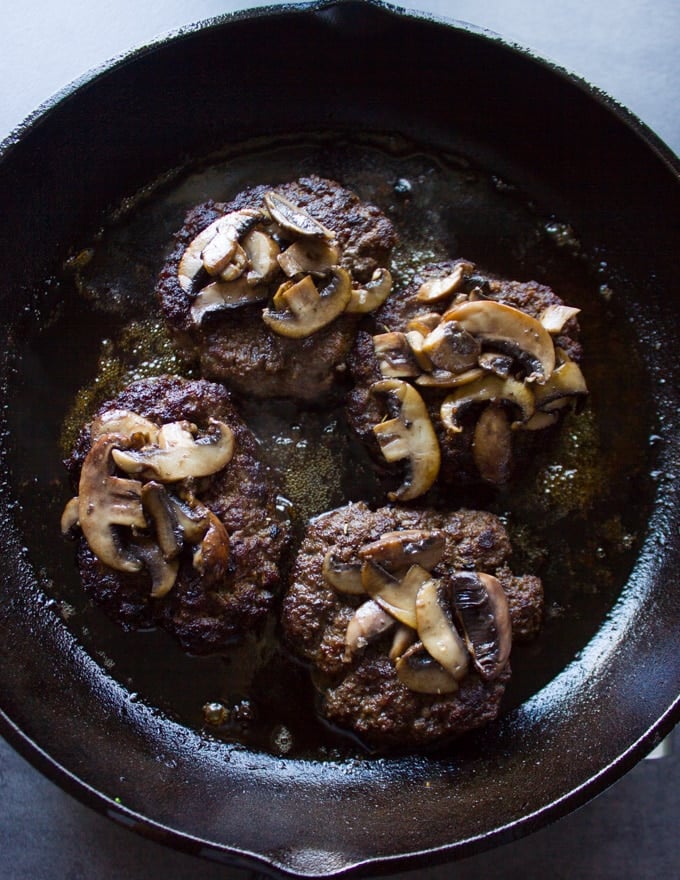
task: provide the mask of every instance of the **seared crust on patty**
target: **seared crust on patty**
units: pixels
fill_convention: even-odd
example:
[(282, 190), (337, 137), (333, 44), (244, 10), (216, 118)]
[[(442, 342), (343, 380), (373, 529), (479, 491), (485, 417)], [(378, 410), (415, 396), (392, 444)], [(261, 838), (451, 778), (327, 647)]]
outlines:
[[(197, 322), (191, 314), (197, 291), (183, 289), (178, 280), (178, 267), (188, 246), (203, 229), (231, 212), (263, 208), (265, 196), (273, 187), (258, 186), (243, 192), (228, 203), (208, 202), (190, 211), (181, 230), (176, 234), (174, 247), (160, 274), (157, 289), (162, 311), (178, 345), (185, 355), (198, 361), (203, 377), (224, 382), (239, 393), (263, 398), (280, 396), (313, 401), (327, 393), (344, 373), (346, 358), (353, 343), (359, 319), (357, 315), (344, 312), (327, 325), (305, 338), (291, 338), (274, 332), (262, 319), (263, 308), (286, 277), (280, 269), (265, 285), (263, 301), (215, 311)], [(339, 266), (351, 273), (353, 284), (362, 285), (368, 283), (376, 269), (387, 266), (396, 237), (392, 224), (378, 208), (364, 203), (353, 193), (333, 181), (314, 176), (275, 186), (274, 190), (305, 211), (332, 233), (340, 248)]]
[[(95, 556), (84, 537), (79, 538), (78, 559), (84, 589), (111, 618), (127, 629), (161, 625), (174, 634), (186, 650), (198, 654), (223, 651), (231, 640), (262, 625), (280, 585), (280, 571), (285, 562), (289, 538), (289, 523), (277, 513), (277, 487), (274, 477), (259, 459), (255, 438), (236, 412), (226, 388), (203, 380), (192, 381), (172, 376), (137, 381), (99, 409), (97, 417), (114, 410), (128, 410), (159, 425), (186, 420), (204, 428), (212, 418), (229, 425), (234, 435), (234, 454), (227, 466), (209, 479), (197, 480), (192, 487), (197, 499), (219, 519), (229, 535), (229, 553), (226, 569), (214, 583), (199, 574), (186, 547), (180, 558), (179, 573), (171, 590), (161, 598), (150, 597), (150, 578), (146, 571), (128, 573), (108, 567)], [(76, 486), (80, 472), (92, 444), (89, 424), (82, 430), (66, 466)]]
[(444, 554), (432, 573), (444, 577), (451, 571), (483, 571), (498, 578), (508, 601), (514, 641), (534, 637), (540, 624), (543, 598), (541, 580), (534, 576), (515, 576), (506, 564), (511, 551), (509, 539), (498, 518), (490, 513), (466, 510), (450, 513), (431, 510), (387, 507), (372, 511), (362, 501), (322, 515), (311, 521), (293, 569), (282, 609), (282, 629), (289, 648), (312, 666), (322, 686), (321, 712), (328, 721), (355, 732), (371, 746), (420, 745), (471, 730), (496, 716), (509, 672), (509, 664), (493, 680), (485, 681), (473, 671), (464, 676), (456, 693), (445, 695), (414, 693), (400, 681), (388, 656), (392, 639), (391, 632), (372, 641), (349, 661), (346, 655), (347, 626), (366, 596), (352, 596), (336, 591), (323, 575), (323, 561), (330, 550), (340, 564), (356, 558), (360, 548), (389, 532), (414, 529), (434, 530), (444, 535)]

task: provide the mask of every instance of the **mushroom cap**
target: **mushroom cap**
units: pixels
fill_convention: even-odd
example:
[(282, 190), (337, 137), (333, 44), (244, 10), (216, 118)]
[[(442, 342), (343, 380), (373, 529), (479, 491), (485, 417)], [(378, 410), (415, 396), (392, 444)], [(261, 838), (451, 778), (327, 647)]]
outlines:
[(545, 382), (550, 376), (555, 366), (555, 348), (551, 335), (539, 321), (517, 308), (492, 300), (466, 301), (453, 307), (444, 313), (442, 321), (457, 321), (461, 327), (481, 341), (495, 347), (508, 348), (514, 353), (526, 355), (531, 364), (532, 372), (527, 376), (527, 381)]
[[(272, 331), (280, 335), (293, 338), (301, 338), (309, 336), (331, 323), (344, 311), (351, 297), (351, 277), (348, 271), (336, 265), (332, 268), (329, 282), (320, 292), (312, 279), (311, 275), (307, 275), (300, 281), (292, 285), (285, 281), (284, 288), (279, 288), (274, 299), (275, 309), (264, 308), (262, 318)], [(279, 304), (285, 305), (284, 309), (279, 309)]]

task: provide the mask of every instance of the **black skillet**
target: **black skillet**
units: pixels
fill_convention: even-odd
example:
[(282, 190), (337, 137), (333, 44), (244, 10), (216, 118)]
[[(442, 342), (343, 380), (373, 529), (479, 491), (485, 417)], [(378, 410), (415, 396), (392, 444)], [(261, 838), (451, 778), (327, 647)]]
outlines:
[[(459, 857), (526, 834), (585, 802), (625, 772), (667, 733), (679, 717), (680, 641), (678, 470), (678, 382), (677, 343), (678, 163), (648, 130), (582, 83), (489, 36), (370, 3), (340, 2), (288, 9), (276, 8), (214, 21), (127, 57), (68, 93), (3, 145), (0, 161), (0, 244), (5, 255), (0, 306), (3, 323), (3, 447), (0, 491), (3, 567), (0, 588), (0, 730), (33, 764), (86, 803), (154, 839), (226, 862), (304, 876), (385, 870)], [(597, 371), (595, 400), (610, 414), (607, 454), (618, 455), (618, 439), (630, 435), (643, 449), (622, 453), (610, 521), (623, 521), (631, 533), (606, 590), (597, 590), (607, 564), (592, 569), (594, 583), (574, 596), (562, 636), (558, 603), (552, 606), (555, 648), (535, 655), (546, 665), (508, 705), (497, 723), (456, 747), (429, 754), (339, 756), (327, 761), (212, 739), (135, 692), (69, 619), (60, 595), (64, 550), (49, 517), (61, 502), (58, 436), (81, 370), (95, 370), (87, 338), (103, 338), (102, 315), (74, 320), (72, 338), (62, 331), (82, 306), (60, 279), (61, 264), (88, 243), (122, 201), (173, 170), (255, 136), (285, 137), (332, 131), (339, 140), (389, 131), (471, 169), (485, 169), (499, 191), (522, 192), (524, 203), (573, 262), (582, 262), (599, 282), (598, 331), (609, 339), (604, 351), (620, 355)], [(515, 248), (509, 263), (520, 269), (541, 249), (518, 255)], [(534, 663), (531, 652), (518, 660), (520, 669)]]

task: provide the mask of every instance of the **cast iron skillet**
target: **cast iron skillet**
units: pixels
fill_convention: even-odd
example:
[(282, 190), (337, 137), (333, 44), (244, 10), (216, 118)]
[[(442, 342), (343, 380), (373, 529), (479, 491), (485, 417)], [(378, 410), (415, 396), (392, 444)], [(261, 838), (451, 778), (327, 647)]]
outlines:
[[(487, 35), (369, 3), (349, 1), (289, 9), (277, 8), (211, 22), (124, 58), (61, 97), (4, 144), (0, 158), (0, 244), (4, 259), (1, 291), (3, 351), (20, 349), (27, 322), (41, 320), (54, 270), (123, 198), (178, 165), (254, 135), (310, 131), (397, 131), (420, 142), (464, 154), (516, 184), (578, 230), (580, 241), (617, 269), (621, 281), (619, 306), (630, 317), (649, 390), (638, 411), (622, 413), (622, 428), (644, 416), (655, 436), (649, 460), (657, 479), (637, 553), (618, 598), (590, 640), (548, 684), (458, 751), (335, 762), (290, 759), (209, 740), (136, 700), (81, 648), (52, 601), (52, 571), (33, 562), (30, 529), (20, 528), (13, 457), (24, 444), (48, 455), (62, 401), (45, 401), (45, 410), (23, 412), (21, 388), (38, 388), (43, 376), (22, 372), (21, 359), (6, 358), (2, 387), (4, 416), (0, 521), (3, 551), (0, 602), (0, 689), (2, 733), (41, 770), (69, 791), (112, 818), (160, 841), (227, 862), (309, 877), (400, 868), (462, 856), (525, 834), (585, 802), (620, 776), (667, 734), (680, 715), (680, 638), (678, 452), (677, 280), (679, 164), (643, 126), (579, 81)], [(36, 498), (46, 491), (36, 471)]]

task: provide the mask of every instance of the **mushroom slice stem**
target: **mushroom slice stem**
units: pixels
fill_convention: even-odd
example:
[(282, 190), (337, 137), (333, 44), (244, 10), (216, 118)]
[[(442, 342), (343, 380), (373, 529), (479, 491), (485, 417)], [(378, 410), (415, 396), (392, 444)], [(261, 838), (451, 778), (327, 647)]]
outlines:
[(506, 401), (519, 407), (521, 415), (518, 424), (525, 422), (533, 415), (535, 409), (534, 396), (531, 389), (524, 383), (512, 378), (503, 379), (492, 374), (485, 373), (477, 379), (457, 389), (445, 398), (440, 407), (440, 415), (443, 425), (453, 433), (459, 433), (462, 429), (459, 418), (464, 409), (471, 404), (489, 401), (496, 403)]
[(176, 482), (191, 477), (198, 478), (215, 474), (227, 465), (231, 459), (234, 451), (234, 435), (230, 428), (222, 422), (210, 419), (210, 434), (196, 440), (187, 432), (186, 441), (164, 449), (159, 446), (145, 447), (139, 450), (113, 450), (113, 457), (117, 465), (126, 473), (141, 474), (144, 478), (157, 480), (164, 483)]
[(349, 303), (346, 308), (347, 313), (363, 314), (376, 310), (386, 301), (391, 292), (393, 283), (392, 275), (387, 268), (379, 267), (373, 273), (371, 280), (361, 288), (353, 288)]
[(398, 624), (395, 630), (389, 653), (389, 659), (395, 662), (413, 645), (417, 637), (416, 633), (412, 628), (402, 624)]
[(65, 506), (61, 518), (60, 525), (62, 534), (66, 535), (79, 526), (79, 498), (76, 496), (70, 499)]
[(348, 562), (342, 562), (331, 548), (325, 555), (322, 568), (322, 572), (326, 580), (333, 588), (339, 592), (352, 595), (360, 595), (365, 592), (361, 575), (361, 563), (355, 560)]
[(454, 607), (463, 629), (468, 649), (472, 655), (475, 666), (483, 679), (490, 680), (496, 677), (506, 664), (511, 650), (512, 636), (511, 620), (507, 598), (499, 581), (489, 574), (478, 572), (457, 572), (450, 578), (450, 588), (452, 592)]
[(378, 540), (365, 545), (359, 551), (359, 556), (362, 560), (373, 562), (391, 572), (406, 570), (413, 564), (418, 564), (429, 571), (441, 560), (445, 547), (445, 533), (435, 530), (413, 529), (404, 529), (383, 534)]
[(166, 560), (159, 545), (151, 539), (139, 539), (133, 546), (140, 565), (147, 569), (151, 577), (152, 582), (151, 597), (157, 599), (162, 598), (171, 590), (175, 583), (179, 569), (179, 559)]
[(404, 333), (397, 331), (393, 331), (373, 336), (374, 349), (380, 371), (385, 378), (401, 378), (414, 377), (420, 375), (421, 369), (411, 349), (408, 339)]
[(441, 580), (429, 577), (419, 589), (416, 598), (416, 615), (418, 635), (428, 653), (456, 680), (463, 678), (468, 670), (469, 656), (464, 642), (456, 629)]
[(482, 368), (476, 367), (460, 373), (453, 373), (447, 370), (436, 369), (429, 373), (424, 373), (416, 378), (416, 384), (424, 388), (457, 388), (464, 385), (467, 385), (483, 376), (485, 371)]
[(491, 403), (481, 413), (475, 426), (472, 447), (473, 459), (482, 479), (494, 485), (502, 485), (510, 478), (512, 467), (512, 431), (506, 411), (501, 405)]
[(218, 584), (227, 576), (230, 556), (230, 541), (229, 534), (221, 521), (212, 511), (208, 511), (208, 528), (193, 554), (193, 566), (203, 578), (205, 584)]
[(568, 321), (575, 317), (580, 313), (581, 309), (561, 304), (553, 304), (546, 307), (539, 316), (539, 321), (551, 335), (559, 335), (563, 330)]
[(254, 286), (271, 281), (277, 272), (279, 267), (278, 258), (280, 252), (277, 244), (271, 236), (258, 229), (253, 229), (242, 238), (242, 246), (247, 256), (249, 268), (246, 277), (249, 284)]
[(491, 300), (481, 300), (462, 303), (448, 310), (443, 316), (442, 321), (457, 321), (461, 327), (484, 343), (504, 349), (508, 348), (518, 355), (525, 355), (531, 363), (532, 370), (526, 381), (545, 382), (550, 376), (555, 366), (555, 349), (551, 335), (539, 321), (517, 308)]
[(418, 693), (437, 695), (451, 694), (458, 690), (458, 683), (455, 678), (440, 665), (426, 650), (421, 642), (417, 642), (396, 660), (395, 666), (397, 677), (408, 689)]
[(113, 456), (120, 446), (124, 446), (130, 441), (120, 434), (103, 434), (93, 445), (83, 463), (79, 482), (78, 521), (84, 536), (90, 548), (100, 561), (116, 570), (132, 572), (139, 571), (142, 565), (128, 549), (124, 549), (114, 526), (126, 526), (144, 530), (147, 525), (141, 502), (141, 485), (139, 481), (113, 476), (114, 468)]
[(325, 238), (330, 240), (334, 238), (334, 233), (325, 227), (313, 217), (303, 208), (296, 205), (280, 193), (272, 189), (264, 194), (264, 202), (271, 218), (286, 232), (295, 237), (312, 237)]
[(398, 406), (398, 416), (374, 426), (373, 430), (383, 455), (388, 462), (407, 460), (408, 464), (406, 478), (399, 489), (388, 494), (391, 500), (411, 500), (425, 493), (433, 484), (438, 476), (441, 459), (439, 444), (423, 399), (411, 385), (399, 379), (385, 379), (372, 385), (370, 390), (373, 395), (384, 395)]
[(338, 245), (321, 238), (303, 238), (295, 241), (284, 251), (279, 254), (277, 258), (279, 264), (285, 275), (291, 278), (298, 275), (307, 274), (318, 276), (323, 276), (339, 263), (340, 251)]
[(156, 442), (158, 431), (158, 426), (149, 420), (129, 410), (114, 409), (106, 411), (93, 419), (90, 425), (90, 435), (93, 442), (104, 434), (111, 433), (121, 434), (131, 439), (139, 437), (143, 443), (148, 444)]
[(344, 662), (350, 662), (356, 653), (364, 648), (371, 642), (395, 625), (395, 619), (383, 609), (374, 600), (367, 600), (357, 608), (347, 627), (345, 638), (345, 649), (343, 658)]
[(473, 271), (474, 267), (471, 263), (462, 262), (457, 264), (451, 272), (445, 276), (431, 279), (423, 283), (416, 294), (416, 300), (423, 302), (435, 302), (447, 298), (457, 291), (465, 279), (467, 274)]
[(164, 485), (155, 481), (149, 481), (142, 486), (141, 496), (143, 508), (153, 522), (156, 539), (164, 558), (168, 560), (175, 558), (181, 551), (184, 541), (183, 532), (176, 516), (176, 510)]
[(477, 338), (455, 321), (445, 321), (440, 324), (425, 337), (423, 344), (423, 350), (436, 368), (454, 373), (461, 373), (474, 367), (481, 352), (481, 344)]
[(412, 565), (401, 578), (396, 578), (380, 566), (366, 561), (362, 567), (362, 578), (365, 590), (384, 610), (401, 623), (416, 629), (416, 598), (418, 591), (424, 582), (429, 579), (430, 575), (428, 571), (419, 565)]
[[(263, 310), (262, 317), (266, 324), (277, 334), (293, 338), (303, 338), (311, 335), (334, 321), (345, 309), (351, 295), (351, 279), (349, 273), (343, 268), (337, 266), (332, 269), (330, 282), (319, 292), (310, 275), (306, 275), (302, 280), (281, 290), (280, 294), (275, 295), (275, 311), (268, 308)], [(279, 310), (279, 305), (285, 305), (284, 309)]]

